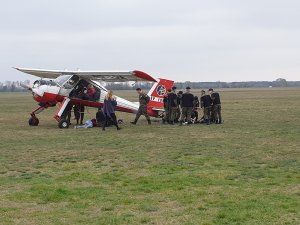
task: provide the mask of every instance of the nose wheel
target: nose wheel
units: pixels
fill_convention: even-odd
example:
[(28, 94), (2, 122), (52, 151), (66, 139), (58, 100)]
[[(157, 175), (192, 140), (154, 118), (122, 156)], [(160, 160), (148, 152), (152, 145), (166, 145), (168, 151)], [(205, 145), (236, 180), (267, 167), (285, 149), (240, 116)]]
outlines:
[(36, 114), (37, 114), (43, 111), (45, 108), (44, 106), (39, 106), (38, 108), (33, 111), (30, 115), (31, 115), (31, 117), (28, 121), (28, 124), (31, 126), (38, 126), (39, 122), (39, 120), (36, 116)]
[(38, 126), (39, 122), (39, 119), (36, 117), (31, 117), (28, 122), (30, 126)]

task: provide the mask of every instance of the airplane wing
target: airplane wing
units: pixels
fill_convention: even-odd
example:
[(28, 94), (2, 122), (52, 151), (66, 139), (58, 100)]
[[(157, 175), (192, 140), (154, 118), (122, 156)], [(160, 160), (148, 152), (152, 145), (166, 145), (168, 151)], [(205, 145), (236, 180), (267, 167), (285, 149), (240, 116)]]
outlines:
[(147, 81), (156, 82), (157, 80), (146, 73), (143, 72), (138, 70), (130, 71), (71, 71), (49, 70), (37, 69), (23, 68), (15, 68), (15, 69), (28, 74), (43, 78), (55, 79), (59, 76), (64, 75), (76, 75), (82, 78), (93, 80), (97, 80), (107, 82), (121, 82), (136, 81), (134, 82), (143, 81)]

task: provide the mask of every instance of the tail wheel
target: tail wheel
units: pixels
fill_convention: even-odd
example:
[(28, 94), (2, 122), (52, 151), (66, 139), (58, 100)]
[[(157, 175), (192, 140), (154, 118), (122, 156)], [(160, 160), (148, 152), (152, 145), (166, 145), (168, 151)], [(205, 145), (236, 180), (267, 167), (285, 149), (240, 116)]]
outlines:
[(64, 119), (61, 119), (58, 124), (59, 128), (68, 128), (69, 127), (69, 123), (68, 120)]
[(35, 117), (36, 118), (32, 117), (31, 117), (28, 122), (30, 126), (38, 126), (39, 122), (39, 119)]

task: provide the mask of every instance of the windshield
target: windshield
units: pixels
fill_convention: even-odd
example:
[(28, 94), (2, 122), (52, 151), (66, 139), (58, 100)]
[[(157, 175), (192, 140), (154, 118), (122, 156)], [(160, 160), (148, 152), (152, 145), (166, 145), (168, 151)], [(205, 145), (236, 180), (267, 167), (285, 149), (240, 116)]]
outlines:
[(54, 80), (58, 85), (60, 85), (61, 86), (73, 75), (62, 75), (58, 77)]

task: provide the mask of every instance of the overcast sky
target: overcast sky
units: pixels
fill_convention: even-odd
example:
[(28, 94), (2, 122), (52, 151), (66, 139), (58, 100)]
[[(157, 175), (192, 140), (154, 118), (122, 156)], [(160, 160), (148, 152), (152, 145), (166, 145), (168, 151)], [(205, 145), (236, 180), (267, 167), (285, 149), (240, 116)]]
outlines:
[(300, 80), (300, 0), (294, 0), (173, 0), (88, 0), (84, 1), (60, 0), (2, 0), (0, 10), (0, 81), (34, 79), (30, 76), (14, 70), (10, 67), (26, 67), (50, 69), (113, 70), (141, 70), (154, 76), (172, 79), (176, 81), (219, 81), (274, 80), (281, 77), (291, 80)]

